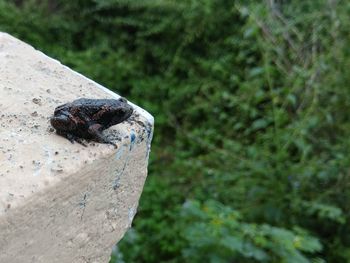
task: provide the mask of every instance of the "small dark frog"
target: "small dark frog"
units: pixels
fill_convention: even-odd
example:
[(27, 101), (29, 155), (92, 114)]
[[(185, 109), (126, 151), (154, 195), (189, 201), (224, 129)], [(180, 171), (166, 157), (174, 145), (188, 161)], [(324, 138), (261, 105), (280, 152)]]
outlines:
[(80, 98), (72, 102), (61, 105), (56, 108), (54, 112), (54, 116), (50, 119), (51, 124), (56, 130), (57, 134), (65, 137), (72, 142), (76, 141), (86, 146), (81, 139), (93, 140), (102, 143), (111, 144), (116, 147), (116, 145), (103, 135), (102, 131), (112, 126), (127, 120), (133, 114), (133, 108), (130, 106), (125, 98), (113, 99), (92, 99)]

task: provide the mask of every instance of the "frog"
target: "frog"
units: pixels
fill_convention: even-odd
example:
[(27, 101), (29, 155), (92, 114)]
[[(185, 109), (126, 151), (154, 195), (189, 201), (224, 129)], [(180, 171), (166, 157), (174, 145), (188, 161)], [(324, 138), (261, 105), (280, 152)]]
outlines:
[(55, 108), (54, 113), (50, 120), (51, 125), (55, 128), (57, 134), (66, 138), (72, 143), (77, 142), (85, 146), (84, 140), (91, 140), (99, 143), (110, 144), (117, 148), (116, 144), (103, 135), (103, 131), (128, 119), (133, 113), (134, 109), (125, 98), (121, 97), (118, 99), (98, 99), (80, 98), (70, 102), (61, 105)]

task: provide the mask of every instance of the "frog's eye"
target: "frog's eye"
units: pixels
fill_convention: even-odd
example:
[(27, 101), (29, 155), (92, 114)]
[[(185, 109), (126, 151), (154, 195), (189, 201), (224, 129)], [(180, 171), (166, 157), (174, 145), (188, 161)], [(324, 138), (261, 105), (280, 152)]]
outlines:
[(118, 110), (118, 114), (121, 116), (125, 115), (126, 113), (126, 109), (124, 108), (119, 108)]
[(119, 115), (126, 119), (133, 113), (133, 108), (129, 105), (126, 106), (128, 107), (123, 107), (118, 110)]
[(117, 100), (124, 103), (127, 103), (127, 100), (123, 97), (121, 97)]

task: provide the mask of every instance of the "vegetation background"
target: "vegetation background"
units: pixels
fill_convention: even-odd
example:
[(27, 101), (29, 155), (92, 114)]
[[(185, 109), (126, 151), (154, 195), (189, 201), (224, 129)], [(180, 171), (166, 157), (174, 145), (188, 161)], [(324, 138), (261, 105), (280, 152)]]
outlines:
[(350, 2), (345, 0), (314, 0), (298, 1), (276, 0), (67, 0), (0, 0), (0, 30), (9, 32), (76, 70), (99, 82), (145, 108), (155, 116), (156, 124), (148, 177), (133, 227), (114, 251), (111, 262), (240, 262), (330, 263), (350, 262), (350, 86)]

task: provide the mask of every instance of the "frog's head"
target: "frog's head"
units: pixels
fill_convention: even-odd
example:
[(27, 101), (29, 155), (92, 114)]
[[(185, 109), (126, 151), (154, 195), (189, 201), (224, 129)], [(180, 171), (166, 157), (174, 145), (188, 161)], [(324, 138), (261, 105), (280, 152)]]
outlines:
[(104, 128), (105, 129), (122, 122), (128, 119), (132, 114), (134, 110), (133, 108), (128, 102), (125, 98), (122, 97), (116, 100), (114, 99), (109, 100), (106, 104), (101, 111), (102, 112), (97, 120)]
[(131, 116), (134, 111), (133, 107), (131, 106), (125, 98), (121, 97), (117, 100), (117, 102), (116, 104), (113, 108), (113, 116), (111, 122), (114, 125), (122, 122), (126, 120)]

